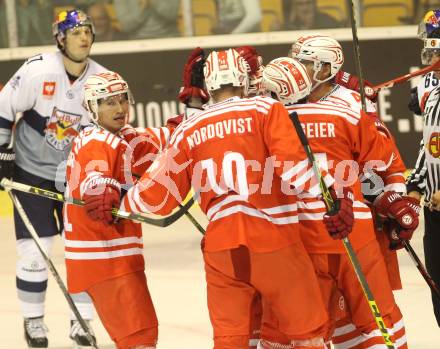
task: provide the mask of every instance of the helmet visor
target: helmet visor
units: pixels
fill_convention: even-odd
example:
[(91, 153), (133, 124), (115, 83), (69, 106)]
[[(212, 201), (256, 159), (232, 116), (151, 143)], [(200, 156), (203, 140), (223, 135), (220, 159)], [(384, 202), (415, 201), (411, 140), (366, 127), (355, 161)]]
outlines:
[(430, 65), (433, 57), (440, 57), (440, 39), (424, 39), (424, 47), (421, 53), (421, 60), (422, 64), (426, 65)]
[(421, 55), (421, 61), (423, 65), (430, 65), (432, 61), (433, 57), (440, 57), (440, 49), (428, 49), (426, 48), (422, 50)]

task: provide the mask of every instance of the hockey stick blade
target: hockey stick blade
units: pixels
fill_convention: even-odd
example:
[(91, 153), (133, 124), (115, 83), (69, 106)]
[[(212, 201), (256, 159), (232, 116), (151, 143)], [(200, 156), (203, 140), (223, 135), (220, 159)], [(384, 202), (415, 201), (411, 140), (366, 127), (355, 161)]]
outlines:
[(407, 81), (417, 76), (423, 75), (430, 72), (434, 70), (440, 69), (440, 61), (437, 62), (424, 68), (418, 70), (414, 72), (406, 74), (402, 76), (385, 82), (372, 87), (375, 89), (373, 90), (378, 91), (385, 88), (390, 88), (397, 84), (399, 84)]
[[(181, 206), (179, 210), (168, 216), (163, 218), (152, 218), (139, 214), (121, 211), (115, 208), (111, 211), (113, 216), (121, 218), (128, 219), (147, 224), (160, 227), (166, 227), (174, 223), (180, 218), (191, 208), (194, 203), (194, 199), (192, 197), (188, 202)], [(84, 201), (74, 198), (65, 198), (62, 194), (17, 182), (16, 182), (3, 178), (0, 184), (5, 188), (25, 192), (50, 199), (80, 206), (84, 205)]]
[[(380, 331), (385, 344), (388, 349), (395, 349), (393, 342), (378, 307), (361, 267), (360, 263), (349, 239), (347, 237), (341, 240), (343, 244), (363, 292), (377, 326)], [(335, 210), (335, 203), (325, 182), (317, 166), (314, 155), (307, 138), (302, 127), (297, 113), (295, 112), (288, 115), (293, 124), (299, 138), (304, 148), (306, 154), (313, 168), (313, 171), (319, 182), (326, 206), (329, 213)]]

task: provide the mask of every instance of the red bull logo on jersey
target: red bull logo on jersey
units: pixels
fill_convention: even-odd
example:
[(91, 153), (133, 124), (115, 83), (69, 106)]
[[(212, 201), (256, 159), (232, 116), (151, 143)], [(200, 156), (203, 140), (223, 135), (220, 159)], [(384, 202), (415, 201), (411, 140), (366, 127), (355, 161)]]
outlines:
[(440, 133), (438, 132), (433, 132), (429, 138), (429, 142), (427, 143), (427, 147), (430, 154), (435, 158), (440, 158)]
[(61, 151), (66, 149), (71, 143), (74, 138), (78, 135), (80, 126), (81, 115), (63, 111), (55, 107), (51, 116), (47, 124), (45, 132), (46, 134), (45, 136), (47, 143), (57, 150)]

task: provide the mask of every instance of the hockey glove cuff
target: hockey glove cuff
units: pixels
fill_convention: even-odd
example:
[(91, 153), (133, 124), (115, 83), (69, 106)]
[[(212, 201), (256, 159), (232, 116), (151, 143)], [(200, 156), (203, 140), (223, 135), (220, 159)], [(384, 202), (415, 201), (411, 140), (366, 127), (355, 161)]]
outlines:
[(377, 213), (383, 217), (387, 217), (395, 220), (402, 229), (415, 230), (418, 225), (418, 217), (420, 210), (420, 206), (416, 199), (408, 196), (402, 196), (398, 193), (393, 191), (386, 191), (379, 195), (375, 200), (373, 204), (376, 209)]
[[(335, 83), (345, 87), (351, 90), (359, 92), (360, 90), (360, 82), (358, 77), (347, 72), (340, 70), (335, 76)], [(366, 98), (367, 98), (374, 103), (376, 102), (378, 97), (378, 93), (371, 87), (373, 86), (369, 81), (364, 79), (363, 81), (364, 85), (364, 90)]]
[[(1, 146), (0, 147), (0, 181), (4, 178), (12, 179), (13, 173), (14, 172), (15, 154), (12, 148), (10, 149), (9, 150), (7, 145), (3, 145)], [(0, 185), (0, 190), (1, 190), (5, 189), (1, 186)]]

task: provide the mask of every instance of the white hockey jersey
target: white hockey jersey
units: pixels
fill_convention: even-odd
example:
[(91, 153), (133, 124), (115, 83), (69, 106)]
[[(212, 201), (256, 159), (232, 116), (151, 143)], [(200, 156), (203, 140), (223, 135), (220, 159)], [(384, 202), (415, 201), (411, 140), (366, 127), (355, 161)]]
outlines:
[[(360, 94), (356, 91), (347, 88), (338, 84), (335, 84), (332, 90), (326, 95), (319, 100), (322, 101), (328, 101), (348, 107), (356, 111), (356, 112), (360, 112), (362, 108), (361, 98)], [(377, 113), (376, 104), (367, 98), (366, 99), (366, 108), (368, 113)]]
[(18, 113), (22, 113), (22, 117), (17, 123), (14, 138), (14, 146), (16, 154), (16, 164), (21, 168), (37, 176), (50, 180), (55, 180), (57, 168), (60, 164), (60, 173), (64, 174), (66, 160), (71, 147), (72, 140), (78, 133), (81, 126), (89, 123), (88, 113), (84, 106), (84, 99), (83, 86), (88, 76), (107, 70), (89, 58), (85, 72), (73, 83), (69, 81), (63, 62), (61, 52), (36, 55), (28, 59), (14, 75), (0, 93), (0, 144), (9, 143), (11, 138), (11, 130)]

